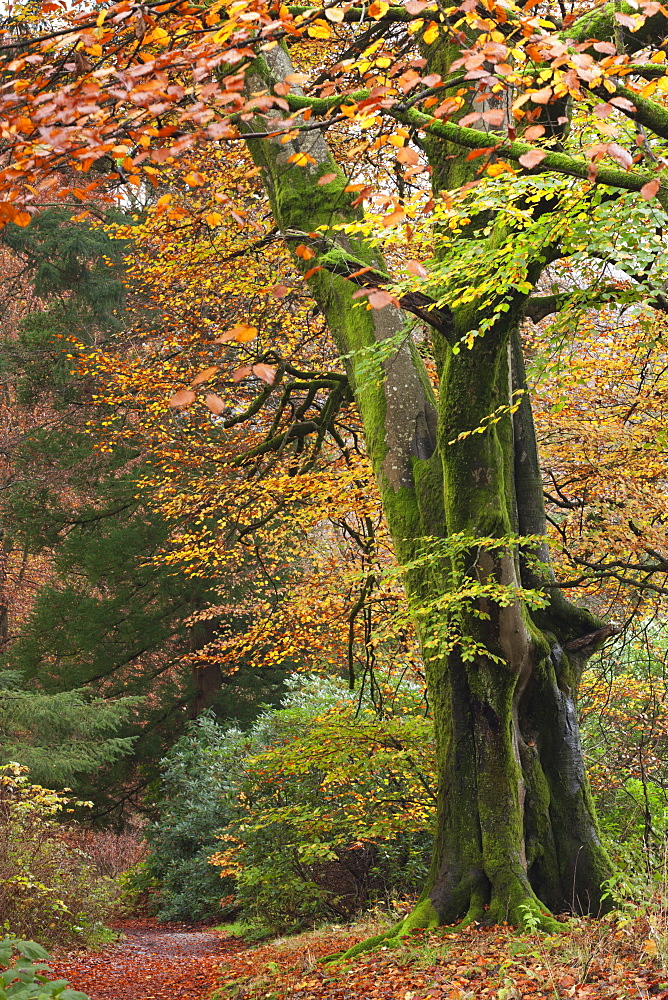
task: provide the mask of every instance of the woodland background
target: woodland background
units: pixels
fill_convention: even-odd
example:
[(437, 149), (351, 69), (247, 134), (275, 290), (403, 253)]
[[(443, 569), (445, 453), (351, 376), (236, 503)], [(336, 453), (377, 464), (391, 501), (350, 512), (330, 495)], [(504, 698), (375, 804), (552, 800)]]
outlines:
[[(356, 413), (315, 301), (269, 219), (259, 171), (240, 142), (193, 147), (134, 176), (120, 147), (91, 168), (102, 197), (75, 187), (75, 176), (62, 168), (39, 210), (0, 229), (0, 477), (0, 924), (8, 934), (51, 946), (104, 941), (110, 906), (186, 921), (237, 920), (251, 939), (344, 919), (374, 905), (399, 914), (419, 891), (428, 865), (435, 796), (433, 730), (422, 662)], [(567, 310), (527, 319), (523, 329), (539, 440), (553, 562), (572, 597), (613, 624), (619, 633), (587, 667), (579, 704), (586, 759), (605, 842), (620, 874), (616, 893), (648, 904), (664, 891), (668, 826), (668, 707), (665, 532), (668, 372), (665, 316), (636, 306), (628, 275), (614, 268), (605, 275), (612, 292), (595, 303), (572, 294), (595, 259), (591, 245), (561, 268), (550, 294), (570, 297)], [(356, 139), (334, 123), (328, 137), (350, 168), (349, 187), (363, 200), (370, 176), (395, 177), (397, 188), (369, 203), (370, 218), (397, 232), (390, 253), (393, 270), (421, 277), (431, 238), (397, 206), (407, 179), (420, 177), (408, 132), (387, 138), (361, 123)], [(649, 209), (650, 196), (609, 209), (603, 196), (597, 204), (598, 259), (632, 257), (635, 267), (665, 251), (652, 244), (619, 245)], [(291, 48), (300, 73), (318, 65), (339, 22), (335, 15)], [(482, 206), (517, 197), (519, 178), (491, 162), (476, 189)], [(572, 147), (618, 135), (622, 126), (593, 109), (572, 131)], [(3, 30), (16, 37), (43, 29), (45, 12), (27, 6), (6, 15)], [(303, 392), (299, 400), (273, 392), (279, 364)], [(290, 413), (290, 448), (266, 448)], [(412, 333), (431, 373), (435, 371), (423, 327)], [(323, 436), (333, 398), (339, 411), (331, 434)], [(382, 48), (366, 51), (382, 72)], [(382, 359), (369, 355), (369, 379)]]

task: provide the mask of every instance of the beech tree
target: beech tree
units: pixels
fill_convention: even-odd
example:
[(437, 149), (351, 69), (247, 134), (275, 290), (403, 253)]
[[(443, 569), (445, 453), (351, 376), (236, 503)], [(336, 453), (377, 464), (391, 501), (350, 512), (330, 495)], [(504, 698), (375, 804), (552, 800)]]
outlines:
[[(247, 144), (265, 185), (273, 222), (254, 243), (284, 241), (300, 269), (344, 363), (422, 646), (436, 733), (439, 789), (433, 863), (426, 887), (413, 913), (393, 933), (465, 920), (552, 922), (549, 910), (599, 913), (609, 905), (604, 886), (612, 871), (600, 841), (578, 735), (577, 690), (585, 662), (616, 629), (565, 598), (549, 566), (542, 484), (521, 339), (522, 322), (612, 299), (660, 312), (663, 306), (663, 141), (668, 138), (665, 57), (668, 17), (657, 2), (609, 3), (558, 18), (549, 5), (467, 0), (449, 8), (425, 0), (389, 5), (274, 8), (251, 0), (194, 7), (186, 3), (149, 3), (137, 8), (126, 1), (74, 19), (39, 38), (7, 42), (7, 71), (19, 75), (2, 90), (4, 217), (22, 224), (47, 196), (50, 170), (68, 168), (73, 196), (85, 199), (97, 182), (81, 176), (107, 156), (106, 182), (139, 186), (185, 149), (206, 141)], [(309, 428), (280, 408), (263, 453), (302, 452), (307, 431), (315, 431), (315, 452), (330, 432), (345, 395), (338, 380)], [(286, 394), (301, 378), (270, 348), (232, 378), (259, 377), (265, 405), (278, 385)], [(397, 242), (414, 238), (424, 260), (397, 258)], [(622, 269), (626, 282), (602, 280), (592, 261)], [(431, 379), (421, 330), (429, 337), (438, 382)], [(199, 383), (172, 403), (179, 408), (196, 403)], [(599, 238), (609, 221), (615, 236), (632, 231), (636, 242)], [(574, 266), (570, 280), (558, 284), (560, 261)], [(236, 211), (228, 195), (217, 210)]]

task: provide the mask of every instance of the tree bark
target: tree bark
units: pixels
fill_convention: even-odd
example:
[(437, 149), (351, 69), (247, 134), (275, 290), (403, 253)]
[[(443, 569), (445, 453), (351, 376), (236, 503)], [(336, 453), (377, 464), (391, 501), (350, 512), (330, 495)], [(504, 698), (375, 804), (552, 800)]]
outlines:
[[(561, 598), (549, 571), (536, 569), (527, 550), (518, 551), (513, 537), (545, 533), (542, 486), (528, 394), (511, 417), (512, 392), (526, 388), (519, 331), (525, 295), (482, 337), (476, 337), (471, 349), (451, 350), (463, 335), (479, 326), (480, 316), (463, 307), (434, 336), (440, 375), (438, 400), (409, 335), (385, 365), (382, 385), (370, 384), (361, 376), (362, 350), (401, 332), (405, 319), (394, 306), (370, 310), (351, 297), (356, 288), (335, 264), (347, 255), (381, 270), (382, 262), (363, 242), (336, 233), (310, 244), (317, 254), (306, 266), (323, 265), (308, 281), (347, 366), (390, 529), (423, 646), (429, 696), (436, 730), (439, 788), (433, 861), (425, 890), (415, 910), (394, 933), (416, 927), (475, 920), (551, 925), (550, 910), (598, 913), (607, 905), (603, 887), (612, 870), (600, 840), (582, 757), (576, 710), (577, 688), (583, 663), (604, 637), (599, 621)], [(358, 217), (344, 191), (346, 181), (319, 132), (307, 132), (286, 143), (270, 138), (248, 140), (252, 156), (262, 170), (277, 227), (297, 244), (320, 226), (348, 222)], [(278, 46), (257, 61), (247, 89), (252, 94), (283, 80), (293, 70), (286, 51)], [(541, 587), (552, 595), (546, 607), (533, 610), (522, 589)], [(452, 160), (436, 163), (445, 151), (429, 148), (436, 174), (443, 182), (455, 172)], [(478, 586), (478, 596), (452, 604), (454, 588), (468, 583)], [(259, 115), (245, 127), (255, 133), (271, 131), (272, 114)], [(500, 406), (506, 414), (483, 433), (470, 433)], [(314, 160), (306, 167), (290, 167), (288, 156), (305, 151)], [(448, 545), (459, 537), (470, 541), (456, 556)], [(495, 601), (488, 592), (512, 595), (512, 599)], [(321, 186), (316, 181), (327, 173), (336, 178)], [(547, 549), (539, 547), (538, 555), (547, 563)]]

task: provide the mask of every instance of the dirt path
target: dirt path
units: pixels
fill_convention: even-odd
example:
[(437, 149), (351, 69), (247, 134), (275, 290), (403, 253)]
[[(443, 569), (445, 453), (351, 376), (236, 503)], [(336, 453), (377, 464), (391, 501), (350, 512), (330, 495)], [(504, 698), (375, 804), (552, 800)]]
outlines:
[(219, 967), (226, 957), (246, 949), (248, 945), (209, 929), (174, 926), (163, 927), (147, 923), (143, 925), (122, 926), (117, 929), (126, 937), (102, 952), (68, 956), (49, 963), (57, 975), (68, 979), (71, 987), (87, 994), (93, 1000), (202, 1000), (206, 1000), (216, 985)]

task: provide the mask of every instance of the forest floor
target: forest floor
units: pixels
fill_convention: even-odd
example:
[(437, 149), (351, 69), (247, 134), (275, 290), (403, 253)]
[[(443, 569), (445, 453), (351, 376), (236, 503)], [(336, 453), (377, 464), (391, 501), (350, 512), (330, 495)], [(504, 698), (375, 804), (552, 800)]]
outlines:
[(565, 998), (580, 1000), (668, 1000), (667, 954), (662, 951), (668, 940), (652, 921), (640, 915), (634, 919), (572, 922), (561, 934), (550, 936), (518, 934), (508, 927), (476, 928), (455, 934), (444, 931), (415, 934), (399, 948), (382, 948), (345, 965), (323, 965), (318, 959), (346, 948), (379, 929), (367, 923), (345, 928), (328, 928), (251, 946), (221, 930), (177, 925), (161, 926), (149, 921), (135, 921), (118, 928), (124, 936), (118, 943), (99, 952), (66, 956), (50, 966), (93, 1000), (208, 1000), (214, 992), (219, 1000), (495, 1000), (535, 1000)]

